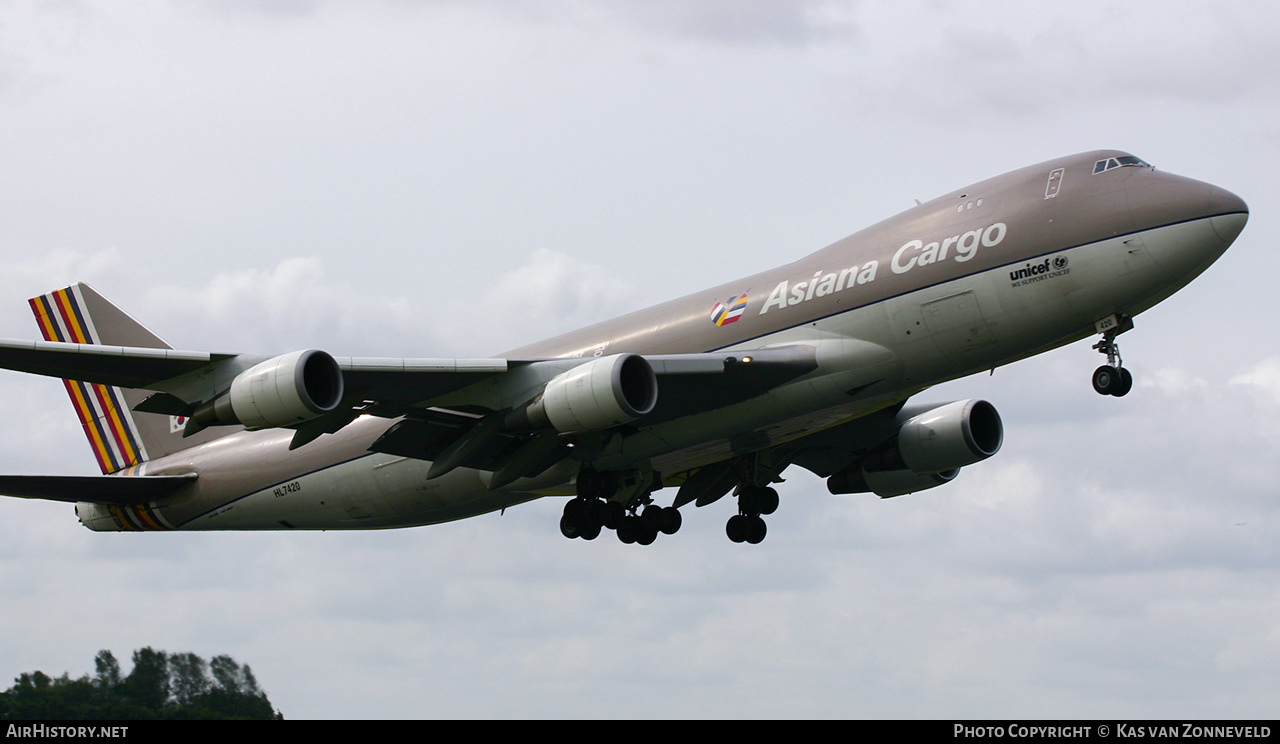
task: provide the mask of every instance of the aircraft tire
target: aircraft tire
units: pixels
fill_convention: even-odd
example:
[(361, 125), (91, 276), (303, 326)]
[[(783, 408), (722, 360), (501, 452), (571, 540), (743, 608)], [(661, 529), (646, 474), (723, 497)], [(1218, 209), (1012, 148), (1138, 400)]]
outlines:
[(565, 537), (571, 539), (578, 537), (580, 533), (576, 524), (569, 520), (568, 516), (562, 516), (560, 523), (560, 530)]
[(726, 534), (732, 542), (738, 543), (745, 542), (747, 535), (749, 518), (743, 515), (735, 515), (729, 519), (726, 528)]
[(1121, 381), (1120, 376), (1116, 368), (1109, 365), (1102, 365), (1094, 371), (1092, 379), (1093, 387), (1097, 393), (1104, 395), (1113, 395), (1113, 391), (1119, 386)]
[(675, 506), (662, 508), (662, 524), (659, 530), (668, 535), (673, 535), (678, 531), (682, 524), (682, 516), (679, 510)]
[(637, 540), (637, 526), (631, 517), (626, 517), (619, 525), (616, 530), (619, 540), (625, 544), (634, 544)]
[(566, 503), (563, 512), (563, 518), (573, 525), (579, 525), (583, 524), (587, 515), (588, 508), (588, 504), (584, 499), (578, 498), (573, 498)]
[(651, 531), (655, 533), (660, 529), (665, 520), (661, 507), (651, 505), (646, 507), (640, 516), (641, 522), (646, 531)]
[(1129, 393), (1133, 384), (1133, 377), (1129, 370), (1123, 368), (1119, 368), (1119, 379), (1116, 385), (1109, 393), (1116, 397), (1123, 397)]
[(609, 502), (604, 502), (601, 512), (602, 516), (601, 519), (603, 526), (609, 529), (617, 530), (626, 517), (625, 510), (621, 503), (611, 501)]
[(779, 496), (776, 490), (771, 487), (765, 487), (760, 490), (759, 502), (758, 505), (760, 507), (759, 512), (762, 515), (769, 515), (775, 512), (779, 505)]
[(587, 508), (585, 512), (584, 524), (592, 524), (603, 525), (605, 513), (605, 502), (598, 499), (593, 499), (587, 502)]
[(752, 515), (760, 513), (761, 491), (763, 490), (754, 486), (743, 486), (740, 491), (738, 500), (739, 504), (739, 510), (744, 514)]

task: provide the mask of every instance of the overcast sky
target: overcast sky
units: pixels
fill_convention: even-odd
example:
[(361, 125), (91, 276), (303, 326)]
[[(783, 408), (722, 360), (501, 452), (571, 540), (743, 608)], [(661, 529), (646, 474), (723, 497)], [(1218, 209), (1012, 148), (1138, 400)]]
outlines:
[[(5, 0), (0, 16), (0, 337), (37, 337), (26, 298), (83, 279), (180, 348), (263, 353), (317, 347), (338, 355), (483, 356), (790, 261), (914, 204), (1009, 169), (1088, 149), (1122, 147), (1163, 169), (1230, 188), (1251, 205), (1251, 222), (1233, 248), (1194, 284), (1139, 319), (1120, 344), (1137, 385), (1124, 400), (1095, 395), (1088, 375), (1103, 359), (1086, 342), (922, 394), (922, 399), (988, 398), (1006, 421), (1004, 450), (943, 488), (896, 499), (828, 495), (820, 479), (792, 468), (763, 545), (732, 545), (723, 534), (732, 501), (686, 511), (684, 529), (647, 547), (562, 539), (557, 526), (562, 502), (550, 500), (450, 525), (370, 533), (95, 534), (78, 525), (70, 505), (3, 499), (0, 514), (0, 685), (25, 671), (88, 673), (99, 648), (125, 659), (140, 646), (232, 657), (248, 665), (286, 717), (1275, 717), (1280, 663), (1280, 322), (1275, 293), (1280, 107), (1280, 9), (1272, 2), (900, 2), (725, 0), (44, 1)], [(60, 382), (5, 372), (0, 375), (0, 472), (90, 474), (95, 464)]]

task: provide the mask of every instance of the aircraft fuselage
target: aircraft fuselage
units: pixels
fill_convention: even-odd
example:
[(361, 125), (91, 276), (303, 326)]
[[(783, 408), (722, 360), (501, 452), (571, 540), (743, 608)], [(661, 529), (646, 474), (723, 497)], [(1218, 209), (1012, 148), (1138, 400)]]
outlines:
[[(1099, 150), (1025, 168), (959, 189), (869, 227), (792, 263), (503, 354), (504, 358), (596, 357), (624, 353), (651, 355), (753, 350), (796, 345), (814, 348), (814, 370), (750, 399), (688, 415), (618, 428), (593, 447), (590, 464), (597, 470), (681, 473), (737, 455), (790, 442), (900, 403), (926, 387), (1001, 365), (1093, 335), (1111, 319), (1128, 319), (1168, 297), (1208, 267), (1234, 241), (1248, 217), (1242, 200), (1214, 186), (1138, 165), (1108, 168), (1096, 164), (1130, 155)], [(368, 451), (395, 421), (365, 415), (340, 431), (290, 451), (291, 430), (242, 431), (138, 466), (136, 474), (199, 473), (198, 481), (165, 502), (136, 508), (78, 504), (80, 520), (92, 529), (359, 529), (423, 525), (473, 516), (543, 496), (571, 494), (578, 462), (571, 457), (539, 475), (490, 490), (491, 472), (461, 467), (429, 480), (430, 462)], [(434, 404), (475, 400), (475, 391), (467, 387)]]

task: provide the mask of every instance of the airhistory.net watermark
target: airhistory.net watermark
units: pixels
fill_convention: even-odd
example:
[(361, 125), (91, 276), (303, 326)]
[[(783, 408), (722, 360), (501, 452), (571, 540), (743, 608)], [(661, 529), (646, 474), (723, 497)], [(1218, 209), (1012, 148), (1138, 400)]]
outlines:
[(41, 724), (8, 724), (5, 734), (7, 738), (126, 738), (129, 726), (68, 726)]

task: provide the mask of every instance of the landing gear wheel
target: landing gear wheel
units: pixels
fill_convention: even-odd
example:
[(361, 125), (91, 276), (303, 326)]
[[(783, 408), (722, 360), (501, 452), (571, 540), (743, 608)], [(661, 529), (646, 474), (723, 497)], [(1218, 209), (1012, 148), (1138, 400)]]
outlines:
[(677, 507), (664, 507), (662, 510), (663, 521), (660, 529), (664, 534), (673, 535), (678, 531), (682, 524), (682, 516)]
[(732, 542), (739, 543), (746, 541), (749, 528), (749, 518), (743, 515), (735, 515), (729, 519), (726, 528), (726, 534)]
[(765, 486), (749, 486), (742, 488), (739, 497), (739, 509), (741, 513), (748, 515), (767, 515), (775, 512), (779, 504), (779, 497), (775, 489)]
[(750, 544), (759, 544), (765, 538), (767, 531), (767, 526), (763, 519), (757, 516), (753, 518), (749, 518), (747, 528), (745, 540)]
[(651, 531), (655, 533), (661, 528), (665, 520), (665, 516), (662, 508), (655, 505), (649, 505), (640, 513), (640, 520), (646, 531)]
[(636, 543), (642, 545), (651, 545), (656, 539), (658, 532), (657, 530), (652, 530), (642, 525), (640, 531), (636, 538)]
[(570, 539), (577, 538), (580, 534), (579, 529), (576, 524), (571, 521), (567, 516), (562, 516), (560, 523), (560, 528), (563, 536)]
[(779, 505), (779, 497), (777, 491), (770, 487), (765, 487), (761, 489), (758, 499), (758, 503), (760, 514), (765, 515), (769, 515), (775, 512)]
[(1129, 393), (1133, 384), (1133, 378), (1128, 369), (1119, 368), (1119, 380), (1115, 387), (1111, 390), (1110, 395), (1117, 397), (1122, 397)]
[(1116, 368), (1109, 365), (1103, 365), (1096, 369), (1093, 374), (1092, 381), (1093, 387), (1097, 393), (1104, 395), (1115, 395), (1114, 391), (1121, 385), (1121, 378), (1120, 371)]
[(616, 533), (620, 541), (626, 544), (632, 544), (636, 542), (641, 529), (638, 518), (634, 517), (625, 517), (622, 522), (616, 529)]
[(602, 523), (605, 528), (616, 530), (626, 517), (625, 509), (621, 503), (612, 501), (603, 503), (602, 516)]

